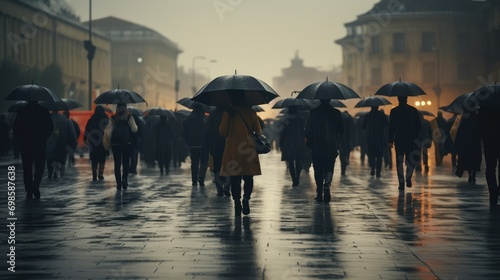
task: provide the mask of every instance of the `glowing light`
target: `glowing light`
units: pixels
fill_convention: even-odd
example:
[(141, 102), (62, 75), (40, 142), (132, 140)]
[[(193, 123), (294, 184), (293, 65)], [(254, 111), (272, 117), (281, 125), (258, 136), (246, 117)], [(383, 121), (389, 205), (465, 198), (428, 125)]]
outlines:
[(431, 106), (430, 105), (432, 104), (431, 101), (427, 101), (427, 105)]
[(420, 102), (418, 101), (416, 101), (415, 104), (416, 106), (420, 106)]
[(142, 57), (138, 57), (137, 60), (138, 63), (142, 63), (143, 60)]

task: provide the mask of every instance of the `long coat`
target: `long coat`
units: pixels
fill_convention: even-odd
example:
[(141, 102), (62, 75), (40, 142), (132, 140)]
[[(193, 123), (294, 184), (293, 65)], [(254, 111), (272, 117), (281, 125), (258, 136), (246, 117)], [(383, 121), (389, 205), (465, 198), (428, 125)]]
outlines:
[(365, 129), (367, 140), (367, 152), (369, 156), (382, 156), (384, 148), (387, 143), (384, 136), (385, 129), (388, 125), (387, 118), (385, 114), (377, 110), (371, 110), (365, 117), (363, 123), (363, 128)]
[(21, 153), (40, 153), (40, 151), (45, 152), (47, 140), (53, 131), (54, 126), (48, 110), (34, 102), (29, 102), (29, 104), (19, 109), (13, 126), (14, 142), (17, 143)]
[[(262, 131), (256, 112), (249, 106), (233, 106), (230, 112), (224, 111), (221, 124), (219, 128), (219, 133), (227, 138), (223, 156), (220, 176), (226, 176), (255, 175), (261, 175), (260, 163), (251, 134), (251, 130), (260, 135)], [(250, 130), (246, 127), (245, 122), (249, 126)]]
[(104, 130), (110, 120), (103, 110), (101, 113), (97, 112), (90, 118), (86, 125), (84, 135), (84, 142), (88, 143), (90, 158), (91, 160), (99, 162), (105, 162), (106, 158), (109, 154), (109, 151), (106, 150), (103, 145)]
[(162, 119), (160, 116), (160, 120), (155, 126), (154, 132), (155, 144), (155, 159), (159, 162), (157, 163), (166, 164), (170, 163), (172, 156), (172, 141), (173, 135), (171, 126), (168, 123), (166, 119)]
[(419, 134), (421, 126), (421, 121), (419, 113), (416, 108), (406, 104), (400, 104), (400, 105), (392, 109), (390, 113), (389, 136), (389, 143), (395, 143), (396, 148), (412, 147), (416, 146), (415, 141), (419, 139)]
[(208, 122), (207, 139), (208, 148), (210, 155), (212, 155), (214, 163), (214, 170), (219, 172), (221, 167), (222, 162), (222, 158), (224, 153), (226, 138), (219, 133), (219, 129), (222, 119), (224, 111), (218, 107), (217, 109), (211, 112)]
[(338, 155), (339, 143), (338, 145), (340, 139), (344, 133), (343, 123), (340, 111), (332, 107), (328, 104), (322, 104), (316, 108), (310, 111), (305, 128), (305, 136), (307, 140), (307, 145), (312, 151), (313, 157), (318, 156), (335, 157)]
[(46, 160), (53, 160), (59, 162), (65, 162), (67, 154), (67, 150), (72, 147), (76, 145), (77, 141), (76, 134), (72, 122), (65, 116), (54, 111), (51, 116), (54, 128), (53, 132), (47, 141), (46, 152)]
[(481, 139), (479, 125), (479, 120), (477, 112), (469, 112), (467, 117), (463, 117), (457, 132), (455, 144), (455, 148), (458, 156), (457, 169), (457, 173), (461, 173), (465, 170), (480, 171), (480, 169), (482, 158)]
[(288, 114), (286, 120), (285, 118), (284, 127), (280, 135), (280, 139), (279, 143), (282, 154), (281, 159), (282, 161), (293, 160), (301, 160), (307, 158), (308, 149), (305, 144), (305, 139), (304, 130), (305, 120), (297, 114)]

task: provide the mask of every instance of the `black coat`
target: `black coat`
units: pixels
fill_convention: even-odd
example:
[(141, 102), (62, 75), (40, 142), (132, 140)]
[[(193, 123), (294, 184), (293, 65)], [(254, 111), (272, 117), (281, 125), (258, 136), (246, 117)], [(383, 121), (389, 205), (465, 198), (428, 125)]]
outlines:
[(42, 150), (45, 151), (48, 137), (52, 134), (54, 126), (50, 114), (48, 110), (34, 102), (29, 102), (29, 104), (19, 109), (13, 127), (14, 140), (22, 153), (38, 152)]
[(106, 160), (106, 156), (110, 153), (104, 148), (103, 144), (104, 130), (108, 124), (109, 120), (108, 116), (104, 113), (100, 114), (94, 114), (88, 121), (85, 128), (84, 136), (84, 140), (87, 144), (89, 149), (90, 159), (94, 161), (100, 162), (104, 162)]
[(169, 163), (172, 158), (172, 147), (173, 133), (172, 128), (168, 122), (160, 120), (156, 125), (153, 132), (155, 140), (155, 159), (160, 163)]
[(207, 143), (206, 142), (206, 135), (208, 126), (207, 125), (207, 119), (202, 113), (198, 113), (192, 112), (183, 123), (184, 129), (184, 139), (190, 148), (195, 147), (206, 147)]
[(280, 135), (279, 145), (282, 153), (281, 160), (284, 161), (295, 159), (300, 160), (307, 158), (308, 149), (305, 144), (305, 138), (304, 131), (305, 119), (300, 118), (298, 114), (288, 114), (285, 122), (284, 123), (284, 127)]
[(323, 103), (316, 108), (310, 111), (305, 128), (305, 136), (307, 140), (307, 146), (312, 150), (312, 154), (318, 156), (334, 157), (338, 156), (339, 140), (344, 133), (344, 129), (340, 111), (332, 107), (329, 104)]
[(390, 114), (389, 137), (389, 143), (395, 143), (396, 147), (407, 147), (416, 144), (415, 141), (419, 139), (419, 134), (421, 126), (421, 122), (419, 113), (417, 109), (409, 105), (405, 104), (400, 105), (392, 109)]
[(365, 116), (363, 122), (363, 127), (365, 131), (366, 135), (367, 143), (367, 152), (369, 156), (382, 156), (384, 148), (386, 144), (384, 134), (385, 130), (388, 125), (387, 118), (385, 114), (377, 110), (372, 110), (367, 114)]
[(458, 155), (457, 168), (457, 173), (461, 173), (465, 170), (480, 171), (482, 156), (481, 141), (479, 125), (479, 118), (477, 112), (468, 113), (467, 117), (463, 117), (457, 131), (455, 142), (455, 149)]
[(225, 147), (226, 138), (219, 133), (219, 128), (221, 123), (224, 110), (218, 108), (211, 112), (208, 121), (207, 136), (207, 142), (209, 153), (212, 155), (214, 164), (214, 170), (219, 171), (221, 167), (222, 159)]

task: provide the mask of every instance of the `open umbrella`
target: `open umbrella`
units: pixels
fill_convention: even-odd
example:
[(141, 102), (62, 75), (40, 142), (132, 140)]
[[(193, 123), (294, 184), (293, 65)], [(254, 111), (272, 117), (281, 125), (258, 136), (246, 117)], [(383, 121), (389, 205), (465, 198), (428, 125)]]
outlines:
[(500, 105), (500, 85), (495, 84), (493, 85), (489, 85), (481, 88), (473, 92), (468, 96), (464, 102), (468, 106), (477, 105), (475, 106), (492, 105)]
[(26, 101), (19, 101), (15, 103), (8, 108), (7, 112), (12, 113), (17, 113), (18, 109), (20, 109), (20, 108), (25, 106), (29, 103)]
[(424, 110), (419, 110), (419, 111), (423, 116), (427, 116), (434, 117), (436, 116), (432, 113), (428, 111)]
[(177, 103), (186, 107), (190, 109), (194, 109), (195, 106), (198, 105), (202, 106), (202, 110), (205, 112), (209, 112), (212, 111), (212, 107), (207, 105), (200, 102), (194, 101), (190, 98), (188, 96), (177, 101)]
[(149, 109), (144, 112), (144, 115), (149, 116), (163, 116), (161, 115), (167, 116), (167, 118), (171, 119), (171, 118), (175, 119), (175, 115), (173, 111), (164, 108), (158, 107), (156, 108)]
[(478, 109), (479, 109), (479, 100), (470, 97), (473, 95), (473, 91), (469, 93), (463, 94), (454, 99), (449, 105), (440, 107), (440, 109), (443, 108), (442, 110), (448, 112), (458, 114), (463, 114), (465, 110), (470, 111), (474, 111)]
[(256, 112), (264, 112), (265, 110), (261, 107), (257, 105), (253, 105), (255, 106), (252, 106), (252, 109)]
[(23, 85), (17, 87), (13, 90), (6, 96), (5, 100), (13, 100), (34, 101), (60, 101), (61, 99), (54, 93), (49, 89), (45, 87), (37, 85), (32, 84), (28, 85)]
[(312, 100), (305, 99), (289, 98), (285, 98), (278, 101), (273, 105), (273, 109), (290, 107), (294, 106), (298, 106), (299, 108), (310, 109), (318, 105), (317, 103)]
[(335, 108), (346, 108), (347, 106), (345, 104), (338, 100), (334, 99), (333, 99), (331, 100), (330, 101), (330, 105)]
[(369, 107), (375, 107), (387, 105), (391, 105), (392, 103), (388, 100), (382, 97), (376, 96), (371, 96), (366, 98), (365, 98), (357, 103), (355, 106), (355, 108)]
[(136, 107), (131, 106), (127, 106), (127, 111), (132, 115), (139, 116), (137, 117), (143, 116), (143, 111), (139, 109)]
[(234, 74), (236, 75), (227, 75), (218, 77), (203, 86), (191, 99), (212, 106), (221, 105), (225, 105), (230, 103), (229, 95), (243, 95), (246, 104), (251, 105), (267, 104), (268, 103), (275, 98), (279, 96), (268, 84), (252, 76)]
[(413, 96), (426, 95), (426, 94), (420, 87), (415, 84), (409, 82), (405, 82), (400, 79), (399, 81), (386, 84), (381, 87), (375, 94), (376, 95), (391, 96), (389, 97), (398, 96)]
[(302, 90), (296, 98), (301, 99), (313, 99), (317, 100), (326, 99), (343, 99), (360, 98), (360, 96), (353, 90), (347, 86), (340, 83), (332, 82), (328, 81), (327, 77), (326, 81), (314, 83), (307, 86)]
[(116, 89), (104, 92), (95, 99), (94, 102), (96, 104), (123, 104), (136, 103), (147, 102), (137, 93), (131, 90), (118, 88)]
[(70, 110), (82, 107), (83, 105), (77, 101), (73, 99), (62, 99), (59, 101), (44, 101), (40, 102), (40, 105), (51, 111), (63, 111)]

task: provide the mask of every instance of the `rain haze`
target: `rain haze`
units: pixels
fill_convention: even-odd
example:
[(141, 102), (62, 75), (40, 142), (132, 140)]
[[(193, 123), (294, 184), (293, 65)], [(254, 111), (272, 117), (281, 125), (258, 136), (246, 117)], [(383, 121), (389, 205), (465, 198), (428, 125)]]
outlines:
[[(271, 85), (272, 78), (281, 74), (281, 69), (290, 66), (290, 60), (298, 53), (306, 66), (315, 67), (323, 71), (342, 65), (342, 48), (333, 41), (346, 35), (344, 24), (356, 19), (356, 15), (364, 13), (373, 7), (377, 0), (347, 1), (334, 0), (292, 1), (276, 0), (272, 1), (254, 0), (250, 1), (238, 0), (169, 1), (155, 0), (135, 1), (101, 0), (92, 2), (92, 20), (110, 16), (115, 16), (154, 29), (177, 44), (182, 51), (178, 59), (179, 65), (187, 69), (191, 69), (194, 56), (204, 56), (206, 60), (196, 60), (196, 68), (206, 68), (212, 79), (218, 76), (233, 74), (236, 69), (239, 74), (253, 75)], [(80, 0), (69, 1), (83, 21), (87, 21), (89, 16), (89, 2)]]

